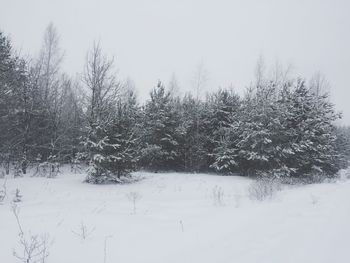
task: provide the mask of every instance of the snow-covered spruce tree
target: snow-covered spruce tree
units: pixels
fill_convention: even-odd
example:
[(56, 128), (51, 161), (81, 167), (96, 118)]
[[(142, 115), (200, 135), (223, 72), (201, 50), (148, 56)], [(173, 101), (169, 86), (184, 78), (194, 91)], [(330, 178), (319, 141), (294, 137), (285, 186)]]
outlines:
[(206, 135), (206, 142), (205, 144), (208, 157), (208, 164), (210, 164), (210, 167), (215, 169), (219, 168), (215, 165), (211, 165), (215, 163), (215, 157), (217, 153), (222, 154), (225, 149), (225, 145), (224, 144), (227, 128), (229, 128), (233, 123), (238, 121), (238, 110), (240, 106), (240, 100), (239, 96), (235, 94), (232, 90), (227, 90), (221, 89), (209, 95), (208, 95), (206, 103), (206, 114), (203, 120), (205, 128), (204, 131)]
[(90, 183), (100, 184), (121, 182), (121, 176), (127, 176), (134, 163), (133, 149), (133, 145), (135, 141), (131, 128), (132, 122), (128, 122), (130, 106), (125, 106), (120, 96), (120, 90), (121, 86), (112, 73), (113, 65), (113, 60), (107, 58), (103, 55), (99, 44), (94, 44), (93, 49), (88, 53), (84, 77), (84, 82), (90, 91), (88, 98), (88, 110), (87, 115), (89, 121), (84, 142), (85, 147), (90, 159), (90, 164), (86, 181)]
[(167, 92), (161, 82), (158, 82), (157, 87), (153, 89), (150, 95), (151, 99), (146, 104), (144, 108), (143, 114), (142, 141), (143, 145), (142, 152), (141, 166), (147, 169), (150, 169), (155, 171), (162, 170), (169, 170), (176, 169), (177, 165), (178, 151), (178, 131), (179, 115), (176, 109), (173, 98), (171, 97), (169, 92)]
[(339, 158), (338, 159), (337, 166), (342, 169), (344, 169), (348, 167), (350, 163), (350, 127), (346, 126), (348, 127), (337, 127), (336, 130), (336, 134), (337, 138), (335, 142), (335, 146), (338, 153)]
[(140, 118), (140, 108), (137, 103), (135, 93), (129, 90), (125, 93), (125, 97), (119, 100), (117, 106), (117, 113), (113, 127), (114, 133), (119, 134), (118, 143), (119, 144), (118, 151), (118, 157), (114, 163), (114, 169), (119, 177), (122, 175), (128, 175), (130, 172), (135, 170), (138, 164), (140, 156), (139, 150)]
[(304, 80), (297, 80), (294, 89), (288, 94), (285, 102), (289, 113), (289, 117), (285, 118), (284, 124), (285, 130), (291, 131), (289, 136), (290, 146), (290, 150), (293, 154), (289, 155), (284, 161), (287, 167), (293, 167), (294, 175), (301, 176), (309, 174), (332, 175), (340, 169), (337, 164), (340, 157), (336, 147), (337, 136), (334, 121), (341, 117), (335, 112), (333, 104), (329, 100), (327, 94), (315, 94), (310, 87), (306, 87)]
[(13, 119), (15, 104), (14, 98), (12, 94), (14, 89), (17, 82), (16, 58), (14, 57), (10, 40), (0, 30), (0, 153), (1, 163), (6, 167), (6, 173), (9, 173), (10, 165), (10, 161), (13, 156), (13, 150), (15, 143), (11, 138), (10, 131), (13, 124)]
[[(257, 91), (252, 89), (248, 90), (247, 94), (243, 100), (238, 114), (236, 114), (236, 120), (231, 123), (230, 126), (224, 129), (225, 133), (219, 145), (214, 152), (215, 161), (212, 166), (217, 170), (228, 173), (238, 171), (244, 174), (251, 174), (258, 170), (268, 170), (273, 166), (274, 158), (274, 150), (273, 139), (276, 135), (277, 127), (279, 123), (279, 117), (278, 110), (272, 99), (267, 92), (272, 87), (267, 87), (262, 90)], [(257, 94), (259, 91), (259, 97)]]
[(6, 169), (9, 174), (10, 162), (14, 163), (16, 168), (16, 174), (26, 173), (28, 164), (32, 158), (36, 143), (36, 134), (38, 119), (40, 119), (40, 106), (42, 105), (38, 99), (36, 87), (32, 81), (32, 77), (27, 64), (24, 60), (14, 55), (10, 41), (0, 31), (0, 151), (5, 158), (3, 159)]
[(207, 154), (205, 150), (204, 143), (205, 145), (204, 123), (202, 120), (205, 114), (205, 110), (203, 102), (194, 98), (191, 94), (186, 94), (181, 101), (180, 109), (181, 121), (178, 128), (179, 134), (178, 146), (179, 152), (179, 159), (180, 169), (185, 171), (192, 172), (197, 172), (203, 170), (207, 168)]
[(231, 172), (238, 171), (244, 174), (259, 174), (264, 173), (271, 176), (306, 176), (312, 174), (331, 175), (338, 171), (339, 167), (338, 162), (340, 156), (336, 147), (336, 138), (334, 121), (340, 116), (334, 112), (334, 108), (325, 95), (316, 96), (311, 89), (305, 86), (305, 82), (301, 80), (284, 82), (283, 87), (279, 87), (272, 81), (266, 83), (258, 89), (249, 91), (243, 100), (239, 115), (239, 122), (234, 122), (226, 130), (225, 138), (215, 152), (215, 161), (213, 165), (218, 171)]

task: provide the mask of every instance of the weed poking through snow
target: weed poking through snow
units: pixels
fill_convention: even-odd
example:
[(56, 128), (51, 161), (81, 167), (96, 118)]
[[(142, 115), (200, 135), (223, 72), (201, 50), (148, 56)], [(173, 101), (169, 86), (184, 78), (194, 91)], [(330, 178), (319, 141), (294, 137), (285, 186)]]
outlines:
[(222, 188), (217, 186), (215, 186), (212, 191), (212, 196), (214, 205), (217, 206), (223, 206), (224, 204), (223, 197), (224, 199), (224, 192)]
[(184, 232), (184, 225), (182, 220), (180, 220), (179, 223), (180, 223), (181, 231)]
[(94, 232), (95, 228), (94, 226), (92, 229), (89, 229), (84, 223), (84, 222), (81, 222), (81, 224), (78, 230), (77, 231), (73, 231), (71, 232), (78, 236), (81, 240), (85, 240), (86, 239)]
[(129, 201), (133, 203), (133, 213), (136, 214), (136, 205), (137, 201), (139, 201), (142, 197), (142, 195), (137, 192), (129, 192), (126, 196)]
[(113, 238), (112, 237), (110, 234), (109, 236), (105, 236), (104, 243), (104, 263), (107, 263), (107, 242), (109, 238)]
[(311, 203), (314, 205), (316, 205), (319, 201), (318, 197), (312, 194), (310, 195)]
[(27, 236), (25, 233), (20, 222), (19, 215), (19, 210), (16, 204), (13, 204), (12, 209), (14, 215), (16, 219), (17, 224), (19, 231), (19, 243), (20, 251), (14, 249), (13, 254), (19, 260), (24, 263), (45, 263), (47, 258), (49, 255), (49, 234), (39, 235), (31, 235), (30, 232)]

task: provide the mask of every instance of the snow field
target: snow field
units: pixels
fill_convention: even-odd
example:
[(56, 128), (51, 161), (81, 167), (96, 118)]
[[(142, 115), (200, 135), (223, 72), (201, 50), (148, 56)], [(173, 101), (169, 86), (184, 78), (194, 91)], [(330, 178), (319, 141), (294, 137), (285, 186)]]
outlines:
[[(11, 200), (17, 187), (23, 196), (22, 202), (18, 203), (19, 215), (24, 232), (35, 234), (48, 234), (50, 241), (48, 263), (68, 263), (125, 262), (129, 263), (198, 262), (202, 263), (260, 262), (318, 262), (350, 262), (350, 180), (345, 179), (334, 182), (302, 186), (286, 186), (271, 198), (261, 202), (249, 199), (248, 189), (253, 180), (236, 176), (221, 176), (201, 174), (182, 174), (176, 173), (156, 174), (140, 172), (134, 174), (145, 178), (141, 181), (125, 185), (93, 185), (82, 183), (85, 174), (72, 174), (67, 171), (53, 179), (41, 178), (19, 178), (7, 180), (7, 196), (0, 208), (0, 262), (9, 263), (20, 262), (13, 255), (14, 250), (21, 252), (18, 242), (18, 229), (15, 218), (11, 210)], [(217, 202), (213, 194), (218, 188), (222, 194), (221, 202)], [(135, 203), (135, 210), (129, 193), (137, 193), (138, 198)], [(1, 178), (0, 185), (5, 181)]]

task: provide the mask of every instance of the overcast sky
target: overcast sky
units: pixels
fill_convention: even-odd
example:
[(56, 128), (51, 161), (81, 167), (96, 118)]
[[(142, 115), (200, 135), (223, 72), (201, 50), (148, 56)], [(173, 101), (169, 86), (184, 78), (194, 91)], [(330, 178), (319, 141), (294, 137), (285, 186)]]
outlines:
[(10, 36), (16, 48), (23, 54), (35, 55), (40, 48), (44, 30), (49, 23), (53, 22), (61, 36), (61, 47), (65, 50), (64, 69), (72, 75), (82, 70), (87, 50), (91, 47), (94, 40), (99, 40), (104, 51), (109, 55), (115, 56), (117, 68), (121, 78), (129, 77), (134, 80), (140, 97), (145, 98), (158, 79), (167, 83), (174, 72), (183, 90), (190, 89), (194, 71), (198, 64), (202, 63), (208, 72), (208, 89), (233, 85), (240, 93), (253, 79), (255, 63), (261, 54), (267, 63), (273, 65), (277, 61), (284, 65), (292, 64), (294, 75), (309, 77), (317, 71), (323, 72), (332, 86), (331, 95), (339, 110), (344, 112), (344, 123), (350, 124), (350, 0), (174, 0), (0, 0), (0, 29)]

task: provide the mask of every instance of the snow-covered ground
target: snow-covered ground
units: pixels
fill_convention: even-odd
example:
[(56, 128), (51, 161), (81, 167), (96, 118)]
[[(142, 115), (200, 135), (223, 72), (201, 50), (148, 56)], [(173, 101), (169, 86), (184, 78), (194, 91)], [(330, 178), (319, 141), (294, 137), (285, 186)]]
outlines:
[[(279, 263), (296, 262), (300, 263), (343, 262), (350, 262), (350, 180), (339, 180), (335, 182), (293, 187), (286, 187), (271, 199), (260, 202), (249, 199), (248, 189), (252, 180), (235, 176), (229, 177), (200, 174), (164, 174), (136, 173), (146, 178), (136, 183), (127, 185), (90, 185), (82, 182), (85, 175), (66, 172), (53, 179), (43, 178), (19, 178), (7, 180), (7, 196), (0, 208), (0, 263), (20, 262), (13, 255), (14, 248), (20, 253), (18, 230), (14, 214), (11, 209), (11, 202), (16, 188), (20, 189), (23, 199), (18, 205), (20, 209), (19, 216), (24, 232), (35, 234), (48, 234), (50, 241), (48, 263), (95, 263), (99, 262), (148, 263), (213, 263), (254, 262)], [(214, 188), (223, 192), (223, 203), (215, 205), (213, 195)], [(133, 195), (139, 197), (136, 203), (136, 212), (129, 197)], [(87, 232), (87, 238), (82, 237), (82, 224)], [(5, 181), (1, 178), (0, 185)]]

